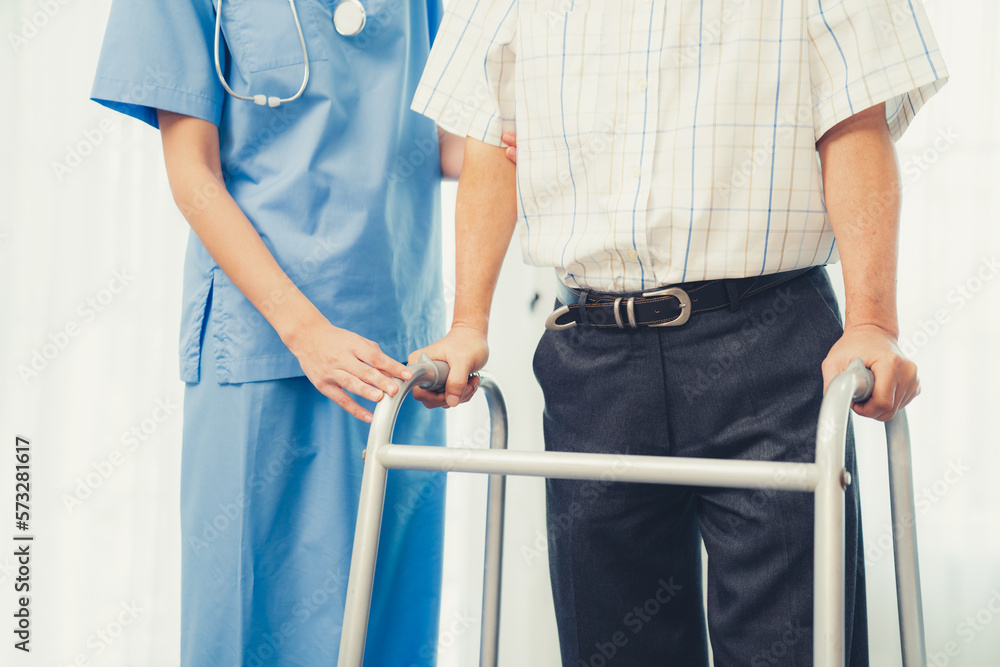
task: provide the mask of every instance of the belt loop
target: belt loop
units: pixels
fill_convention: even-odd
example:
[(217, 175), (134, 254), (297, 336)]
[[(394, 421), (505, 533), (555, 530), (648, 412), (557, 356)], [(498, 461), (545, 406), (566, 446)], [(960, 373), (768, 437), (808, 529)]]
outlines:
[(739, 310), (741, 306), (739, 295), (739, 290), (737, 284), (737, 280), (731, 279), (725, 279), (724, 282), (729, 298), (729, 309), (731, 312), (735, 312)]
[(582, 290), (579, 295), (578, 300), (578, 306), (580, 314), (580, 318), (579, 325), (582, 327), (588, 327), (589, 325), (588, 315), (586, 307), (586, 303), (590, 292), (586, 290)]

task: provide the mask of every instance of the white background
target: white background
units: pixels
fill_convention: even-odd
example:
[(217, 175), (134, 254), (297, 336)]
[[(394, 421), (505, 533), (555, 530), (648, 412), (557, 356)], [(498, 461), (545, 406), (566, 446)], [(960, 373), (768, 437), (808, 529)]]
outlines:
[[(53, 16), (39, 20), (41, 0), (4, 0), (0, 7), (0, 276), (0, 511), (0, 664), (156, 667), (178, 665), (179, 607), (178, 486), (183, 385), (177, 378), (177, 335), (183, 250), (188, 228), (169, 197), (157, 132), (87, 101), (110, 1), (52, 0)], [(932, 502), (918, 516), (928, 646), (933, 664), (984, 667), (999, 664), (1000, 625), (987, 603), (1000, 610), (1000, 543), (997, 505), (998, 332), (1000, 328), (1000, 281), (989, 267), (1000, 252), (1000, 190), (996, 187), (1000, 74), (996, 41), (1000, 14), (996, 0), (925, 1), (953, 81), (923, 110), (898, 147), (906, 188), (899, 286), (902, 334), (920, 368), (924, 391), (911, 410), (917, 488)], [(531, 552), (543, 546), (543, 486), (540, 480), (511, 479), (509, 497), (501, 664), (556, 666), (555, 631), (544, 555)], [(550, 274), (527, 269), (511, 255), (497, 296), (491, 365), (508, 394), (514, 448), (541, 449), (540, 396), (530, 372), (530, 358), (552, 295)], [(483, 481), (453, 474), (450, 481), (446, 597), (442, 613), (441, 666), (475, 665), (479, 633), (468, 619), (478, 619)], [(888, 520), (884, 444), (878, 424), (864, 423), (858, 429), (868, 557), (872, 665), (898, 665), (891, 557), (883, 550)], [(32, 655), (13, 651), (13, 446), (15, 434), (31, 438), (33, 451)], [(451, 439), (468, 442), (485, 420), (485, 409), (470, 406), (452, 414)], [(19, 373), (43, 347), (51, 354), (36, 377)], [(117, 271), (131, 277), (119, 293), (104, 292)], [(449, 227), (455, 185), (445, 185), (445, 229)], [(135, 427), (144, 439), (130, 451), (120, 438)], [(158, 401), (175, 409), (160, 424), (153, 420)], [(965, 471), (950, 484), (944, 475), (953, 464)], [(10, 34), (31, 35), (26, 44), (12, 48)], [(79, 329), (55, 348), (68, 324)], [(87, 299), (97, 299), (101, 310), (88, 311)], [(108, 460), (115, 449), (123, 454), (116, 464)], [(117, 635), (108, 645), (97, 632)]]

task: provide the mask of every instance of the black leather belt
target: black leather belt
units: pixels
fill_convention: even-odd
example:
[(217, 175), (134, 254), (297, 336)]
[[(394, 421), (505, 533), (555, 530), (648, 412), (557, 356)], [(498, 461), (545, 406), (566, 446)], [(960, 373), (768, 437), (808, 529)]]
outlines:
[(570, 288), (559, 281), (557, 298), (564, 304), (550, 315), (545, 324), (547, 329), (560, 330), (580, 326), (603, 328), (673, 327), (685, 324), (692, 314), (729, 307), (734, 309), (742, 300), (808, 272), (817, 267), (807, 267), (801, 269), (753, 277), (711, 280), (676, 284), (639, 293), (602, 293)]

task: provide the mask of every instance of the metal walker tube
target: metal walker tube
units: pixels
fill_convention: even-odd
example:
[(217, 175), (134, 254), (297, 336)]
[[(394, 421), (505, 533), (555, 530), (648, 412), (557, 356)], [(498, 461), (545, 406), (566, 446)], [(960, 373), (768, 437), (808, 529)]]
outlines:
[[(424, 357), (410, 368), (414, 376), (401, 386), (395, 397), (385, 397), (376, 408), (370, 432), (349, 581), (339, 660), (340, 667), (362, 667), (387, 468), (490, 473), (480, 667), (497, 667), (505, 476), (510, 474), (562, 478), (626, 481), (738, 488), (765, 488), (815, 492), (814, 663), (817, 667), (844, 667), (844, 489), (851, 481), (844, 467), (846, 428), (852, 403), (868, 399), (875, 379), (858, 359), (830, 383), (820, 411), (815, 463), (739, 461), (562, 452), (506, 451), (507, 421), (503, 396), (494, 378), (482, 373), (480, 387), (488, 400), (491, 424), (491, 450), (389, 444), (401, 401), (414, 386), (441, 389), (448, 372), (447, 365)], [(889, 458), (898, 606), (904, 667), (926, 667), (914, 519), (914, 500), (906, 416), (902, 411), (886, 425), (890, 453)]]
[(816, 465), (819, 470), (819, 479), (815, 491), (815, 510), (813, 656), (815, 667), (842, 667), (845, 663), (844, 647), (845, 641), (845, 500), (844, 489), (851, 481), (845, 468), (846, 433), (851, 403), (866, 400), (870, 395), (875, 380), (857, 359), (848, 370), (834, 378), (828, 388), (821, 407), (817, 432)]
[[(505, 508), (505, 475), (494, 474), (489, 477), (488, 492), (485, 551), (481, 646), (480, 651), (480, 667), (498, 667), (500, 599)], [(506, 453), (508, 437), (506, 405), (498, 384), (493, 377), (485, 373), (480, 373), (480, 388), (485, 393), (489, 408), (491, 428), (490, 446), (492, 451)]]
[(886, 425), (888, 456), (891, 516), (897, 595), (897, 600), (903, 665), (925, 667), (926, 661), (921, 593), (919, 581), (919, 565), (915, 521), (914, 491), (908, 422), (905, 414), (901, 412)]

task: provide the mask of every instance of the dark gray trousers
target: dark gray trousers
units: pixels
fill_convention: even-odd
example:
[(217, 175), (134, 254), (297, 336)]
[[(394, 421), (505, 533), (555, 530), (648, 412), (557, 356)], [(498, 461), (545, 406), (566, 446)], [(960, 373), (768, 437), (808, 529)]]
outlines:
[[(564, 667), (701, 667), (707, 664), (707, 634), (711, 639), (716, 667), (788, 665), (812, 666), (813, 495), (788, 491), (716, 489), (613, 482), (613, 469), (604, 481), (547, 480), (547, 509), (550, 569)], [(801, 462), (813, 461), (822, 386), (821, 362), (843, 331), (826, 270), (818, 268), (743, 301), (739, 307), (695, 314), (684, 327), (630, 330), (578, 328), (545, 333), (536, 351), (533, 368), (545, 395), (544, 431), (547, 450)], [(868, 654), (861, 524), (853, 436), (849, 430), (846, 464), (855, 481), (847, 491), (846, 531), (847, 565), (847, 653), (850, 667), (867, 667)], [(708, 553), (708, 628), (705, 624), (699, 535)]]

